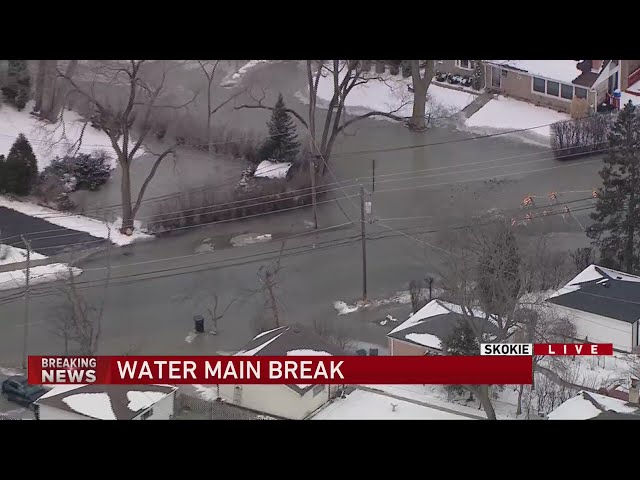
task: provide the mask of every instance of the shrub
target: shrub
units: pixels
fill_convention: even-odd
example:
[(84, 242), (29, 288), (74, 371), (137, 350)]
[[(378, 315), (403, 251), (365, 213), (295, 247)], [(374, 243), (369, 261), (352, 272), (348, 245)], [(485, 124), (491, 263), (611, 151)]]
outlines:
[(6, 177), (5, 166), (6, 164), (4, 155), (0, 155), (0, 194), (5, 193), (6, 189)]
[(555, 155), (558, 158), (574, 157), (580, 155), (587, 155), (598, 153), (608, 145), (608, 134), (615, 119), (615, 115), (605, 114), (595, 114), (584, 118), (557, 122), (551, 125), (551, 145)]
[(12, 105), (19, 111), (23, 110), (29, 99), (31, 85), (31, 81), (26, 60), (9, 60), (8, 69), (8, 74), (7, 83), (1, 89), (3, 95), (8, 103)]
[(41, 181), (53, 176), (60, 180), (64, 187), (64, 191), (69, 193), (78, 189), (83, 189), (96, 190), (101, 186), (107, 182), (111, 174), (110, 158), (105, 151), (97, 151), (90, 154), (82, 153), (74, 157), (69, 156), (61, 158), (57, 156), (45, 169), (41, 178)]

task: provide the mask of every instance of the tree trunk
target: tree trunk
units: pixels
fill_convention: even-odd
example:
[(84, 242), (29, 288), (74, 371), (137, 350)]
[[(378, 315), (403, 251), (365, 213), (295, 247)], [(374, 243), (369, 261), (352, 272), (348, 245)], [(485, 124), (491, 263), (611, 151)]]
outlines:
[(122, 223), (120, 232), (124, 234), (129, 234), (126, 232), (130, 229), (131, 233), (134, 229), (133, 216), (130, 175), (130, 165), (126, 162), (120, 162), (122, 171), (121, 186), (122, 210)]
[(279, 315), (275, 295), (273, 289), (274, 288), (273, 281), (273, 276), (271, 272), (267, 271), (265, 274), (265, 282), (267, 287), (270, 300), (270, 304), (275, 324), (276, 327), (280, 327)]
[(520, 385), (519, 388), (518, 392), (517, 409), (516, 415), (518, 416), (522, 414), (522, 400), (524, 385)]
[(435, 71), (434, 60), (426, 60), (424, 78), (420, 73), (420, 60), (410, 60), (412, 80), (414, 93), (412, 117), (409, 124), (412, 131), (423, 131), (427, 128), (426, 119), (426, 101), (428, 89), (432, 81)]
[[(634, 217), (636, 206), (635, 191), (632, 189), (630, 194), (628, 210), (627, 229), (627, 239), (625, 251), (625, 264), (624, 266), (626, 273), (633, 274), (634, 273), (634, 231), (637, 226)], [(632, 179), (632, 186), (637, 183)]]
[(496, 416), (495, 411), (490, 399), (489, 394), (489, 387), (485, 385), (478, 387), (477, 395), (482, 407), (486, 414), (489, 420), (497, 420)]
[(56, 81), (57, 73), (57, 66), (58, 60), (44, 60), (45, 69), (42, 92), (42, 103), (40, 113), (41, 118), (51, 119), (51, 113), (55, 100)]
[(74, 75), (77, 68), (78, 60), (71, 60), (68, 65), (65, 73), (65, 77), (54, 83), (54, 94), (51, 102), (51, 107), (47, 118), (52, 121), (56, 120), (64, 106), (66, 100), (66, 96), (69, 90), (70, 84), (66, 78), (73, 78)]
[[(212, 115), (211, 110), (212, 110), (211, 105), (211, 80), (209, 80), (207, 94), (207, 132), (208, 152), (209, 158), (212, 159), (213, 157), (213, 148), (211, 126), (211, 119)], [(211, 79), (213, 77), (213, 73), (212, 75)]]
[(46, 67), (46, 60), (38, 60), (38, 66), (37, 75), (35, 85), (35, 103), (34, 112), (40, 112), (42, 107), (43, 97), (43, 91), (45, 79)]

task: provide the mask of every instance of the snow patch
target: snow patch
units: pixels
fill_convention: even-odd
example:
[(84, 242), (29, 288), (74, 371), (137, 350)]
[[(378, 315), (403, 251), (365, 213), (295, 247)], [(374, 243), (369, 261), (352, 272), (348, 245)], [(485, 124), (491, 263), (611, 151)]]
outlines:
[(381, 394), (360, 390), (355, 390), (344, 399), (337, 398), (311, 418), (315, 420), (412, 420), (416, 419), (429, 420), (464, 420), (468, 418), (456, 414), (401, 400)]
[(194, 387), (202, 399), (209, 401), (212, 401), (218, 399), (217, 391), (217, 387), (209, 387), (204, 385), (196, 384), (191, 385)]
[(611, 410), (618, 413), (632, 413), (636, 411), (638, 407), (627, 406), (625, 401), (612, 398), (597, 394), (581, 392), (574, 397), (565, 402), (548, 415), (548, 420), (585, 420), (593, 418), (604, 412), (595, 406), (585, 395), (589, 395), (602, 407), (606, 410)]
[(289, 171), (293, 164), (289, 162), (275, 162), (267, 160), (263, 160), (258, 166), (252, 176), (260, 178), (279, 179), (285, 179)]
[(73, 410), (80, 414), (93, 418), (104, 420), (117, 420), (112, 408), (110, 396), (106, 393), (80, 393), (63, 398), (62, 401), (66, 404)]
[(345, 302), (341, 301), (335, 301), (334, 303), (334, 307), (337, 311), (339, 315), (343, 315), (351, 313), (358, 311), (360, 307), (356, 305), (347, 305)]
[[(0, 154), (8, 155), (11, 147), (20, 133), (24, 134), (30, 142), (37, 159), (39, 172), (43, 170), (57, 156), (61, 157), (70, 154), (75, 154), (77, 149), (80, 153), (90, 153), (97, 150), (105, 150), (110, 156), (113, 169), (117, 163), (111, 142), (105, 133), (94, 128), (77, 113), (69, 110), (64, 110), (64, 129), (62, 122), (53, 124), (34, 116), (30, 114), (35, 104), (31, 100), (21, 112), (6, 104), (0, 108)], [(82, 142), (79, 149), (76, 143), (82, 135)], [(145, 153), (142, 148), (137, 152), (136, 157)]]
[[(69, 278), (70, 274), (77, 276), (81, 274), (82, 270), (76, 267), (69, 268), (69, 265), (61, 263), (53, 263), (48, 265), (38, 266), (30, 268), (30, 285), (45, 283)], [(0, 290), (5, 290), (25, 287), (26, 283), (26, 274), (25, 270), (13, 270), (15, 271), (0, 272)]]
[[(411, 303), (411, 293), (408, 291), (400, 291), (388, 298), (374, 300), (364, 303), (365, 302), (349, 305), (342, 301), (334, 301), (334, 308), (338, 313), (338, 315), (343, 315), (355, 312), (364, 309), (373, 309), (389, 305), (398, 304), (407, 304)], [(425, 288), (420, 291), (419, 295), (421, 299), (428, 298), (429, 289)], [(441, 291), (434, 289), (431, 295), (437, 297)], [(390, 321), (396, 321), (395, 319)]]
[[(408, 90), (412, 82), (410, 78), (406, 79), (399, 75), (391, 75), (387, 72), (383, 74), (371, 74), (371, 79), (366, 83), (357, 86), (352, 89), (347, 97), (346, 102), (347, 111), (352, 114), (360, 114), (369, 111), (378, 111), (386, 113), (393, 113), (398, 116), (406, 118), (412, 116), (413, 100), (413, 93)], [(459, 112), (472, 102), (477, 95), (433, 84), (429, 87), (425, 114), (440, 117)], [(328, 104), (333, 97), (334, 93), (333, 74), (320, 77), (317, 94), (320, 108), (327, 108)], [(309, 99), (300, 93), (295, 95), (304, 102), (308, 104)], [(343, 80), (347, 72), (345, 67), (339, 75), (339, 81)], [(388, 120), (392, 119), (382, 117), (378, 118)]]
[(127, 398), (129, 401), (128, 407), (131, 411), (136, 412), (143, 409), (147, 408), (156, 403), (166, 396), (166, 394), (162, 392), (152, 391), (127, 391)]
[(130, 244), (136, 241), (149, 240), (154, 238), (154, 236), (144, 232), (140, 221), (134, 221), (134, 230), (131, 236), (123, 234), (119, 231), (122, 224), (122, 219), (118, 218), (114, 223), (106, 223), (99, 220), (88, 217), (55, 210), (27, 202), (15, 201), (6, 197), (0, 196), (0, 206), (11, 209), (32, 217), (42, 219), (52, 224), (69, 229), (77, 231), (85, 232), (95, 237), (104, 239), (111, 238), (111, 242), (117, 245), (121, 246)]
[(333, 355), (329, 353), (324, 351), (319, 351), (308, 349), (299, 349), (295, 350), (292, 350), (287, 352), (286, 356), (330, 356)]
[(229, 242), (235, 247), (239, 247), (258, 243), (269, 242), (272, 238), (272, 234), (260, 234), (252, 233), (250, 234), (244, 234), (233, 237)]
[(551, 134), (550, 124), (571, 119), (570, 115), (553, 110), (503, 96), (498, 96), (490, 101), (465, 121), (465, 126), (473, 128), (482, 127), (509, 130), (529, 129), (530, 132), (549, 138)]
[[(27, 250), (15, 247), (8, 245), (0, 244), (0, 265), (5, 265), (15, 263), (25, 262), (27, 259)], [(39, 254), (35, 252), (30, 252), (30, 260), (37, 260), (46, 259), (47, 257), (43, 255)]]
[(436, 349), (441, 349), (441, 340), (436, 336), (431, 334), (423, 333), (412, 333), (405, 335), (406, 339), (415, 343), (428, 347)]
[(577, 67), (578, 62), (574, 60), (488, 60), (488, 62), (498, 65), (505, 66), (510, 66), (527, 72), (531, 74), (568, 83), (572, 83), (582, 72)]
[(247, 72), (255, 67), (260, 64), (265, 63), (271, 62), (271, 60), (249, 60), (245, 65), (229, 76), (228, 76), (222, 81), (221, 86), (226, 87), (230, 87), (235, 85), (239, 83), (242, 78)]
[(235, 356), (252, 356), (256, 354), (261, 350), (281, 336), (284, 332), (282, 332), (273, 338), (260, 345), (249, 350), (242, 350), (235, 354)]

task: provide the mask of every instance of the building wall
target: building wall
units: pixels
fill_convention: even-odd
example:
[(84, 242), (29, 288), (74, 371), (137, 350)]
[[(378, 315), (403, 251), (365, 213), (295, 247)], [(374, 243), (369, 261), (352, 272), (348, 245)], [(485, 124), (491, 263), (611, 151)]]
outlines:
[[(621, 85), (620, 87), (623, 92), (630, 86), (629, 78), (632, 74), (640, 69), (640, 60), (621, 60)], [(633, 78), (631, 83), (634, 82)]]
[(456, 74), (464, 76), (471, 76), (475, 73), (473, 70), (465, 69), (461, 68), (456, 65), (457, 60), (437, 60), (436, 63), (435, 69), (440, 72)]
[[(165, 397), (153, 405), (151, 408), (153, 411), (152, 415), (146, 418), (146, 420), (167, 420), (171, 419), (174, 415), (175, 409), (175, 398), (176, 392), (173, 392), (172, 394)], [(142, 416), (146, 411), (134, 418), (134, 420), (140, 420)]]
[(562, 306), (552, 304), (560, 314), (568, 317), (576, 327), (578, 340), (587, 340), (593, 343), (612, 343), (615, 349), (631, 353), (633, 345), (633, 324), (628, 323), (589, 313), (579, 311)]
[(39, 413), (39, 420), (95, 420), (85, 416), (46, 405), (38, 405)]
[[(325, 384), (322, 391), (314, 396), (312, 388), (302, 397), (285, 385), (219, 385), (220, 396), (227, 402), (253, 410), (259, 411), (285, 418), (300, 420), (305, 418), (329, 400), (329, 395)], [(239, 387), (240, 394), (235, 390)]]
[(390, 354), (392, 356), (423, 356), (429, 350), (425, 347), (423, 347), (400, 340), (394, 338), (388, 337)]
[[(539, 93), (533, 90), (533, 76), (528, 73), (515, 71), (510, 69), (501, 69), (501, 84), (499, 88), (492, 85), (492, 68), (496, 65), (486, 64), (485, 75), (487, 88), (496, 93), (505, 95), (529, 102), (535, 105), (553, 109), (561, 112), (570, 113), (572, 101), (570, 100)], [(592, 107), (596, 104), (595, 95), (587, 87), (587, 99)], [(566, 82), (557, 82), (569, 85), (572, 85)], [(554, 81), (554, 79), (547, 79)]]

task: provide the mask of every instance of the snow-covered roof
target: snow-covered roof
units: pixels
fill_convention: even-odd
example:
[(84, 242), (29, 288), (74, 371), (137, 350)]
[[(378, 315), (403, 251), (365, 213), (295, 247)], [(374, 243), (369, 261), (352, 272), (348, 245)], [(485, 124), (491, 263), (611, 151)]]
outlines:
[[(336, 347), (309, 329), (300, 325), (293, 325), (280, 327), (263, 332), (255, 336), (253, 340), (246, 345), (244, 349), (236, 353), (237, 356), (343, 356), (348, 354)], [(301, 384), (297, 385), (287, 385), (299, 395), (303, 395), (314, 385)]]
[(640, 317), (640, 304), (636, 303), (640, 297), (640, 277), (592, 264), (546, 300), (550, 303), (611, 318), (629, 323), (635, 323)]
[(254, 173), (254, 177), (262, 178), (279, 179), (284, 179), (289, 171), (293, 164), (288, 162), (276, 162), (265, 160), (259, 164)]
[(345, 398), (338, 398), (328, 404), (311, 418), (314, 420), (468, 420), (468, 417), (436, 409), (422, 404), (405, 401), (378, 393), (356, 389)]
[(177, 390), (177, 387), (170, 385), (88, 385), (62, 385), (54, 386), (36, 401), (36, 405), (45, 405), (85, 416), (93, 419), (108, 420), (131, 420), (148, 408), (155, 404), (163, 398)]
[[(460, 306), (438, 299), (434, 299), (409, 318), (388, 333), (389, 337), (410, 342), (419, 345), (438, 350), (442, 348), (441, 341), (451, 334), (461, 321), (466, 321)], [(472, 312), (475, 322), (485, 322), (485, 314), (475, 308)], [(490, 322), (486, 322), (486, 329), (489, 334), (495, 328)]]
[(624, 401), (598, 394), (581, 391), (574, 397), (566, 401), (548, 415), (548, 420), (582, 420), (593, 419), (606, 412), (615, 412), (621, 414), (629, 414), (640, 413), (640, 407), (631, 405)]
[(507, 67), (511, 67), (528, 72), (530, 74), (562, 82), (571, 83), (582, 73), (577, 67), (578, 62), (574, 60), (488, 60), (487, 62)]

